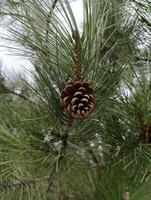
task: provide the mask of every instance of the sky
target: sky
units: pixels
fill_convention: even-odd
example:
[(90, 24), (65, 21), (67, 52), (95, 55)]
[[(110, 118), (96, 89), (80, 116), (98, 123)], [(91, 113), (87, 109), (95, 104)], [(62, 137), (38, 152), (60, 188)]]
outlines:
[[(10, 51), (7, 47), (7, 49), (1, 46), (4, 45), (9, 45), (9, 43), (8, 43), (2, 39), (3, 35), (7, 34), (7, 23), (3, 21), (0, 24), (0, 68), (2, 65), (2, 71), (5, 75), (6, 76), (12, 76), (18, 74), (25, 74), (25, 76), (30, 76), (25, 72), (31, 68), (31, 64), (27, 58), (15, 56), (12, 51)], [(82, 20), (82, 14), (83, 16), (82, 9), (82, 0), (77, 0), (73, 2), (72, 1), (71, 5), (77, 21), (79, 25), (81, 24)]]

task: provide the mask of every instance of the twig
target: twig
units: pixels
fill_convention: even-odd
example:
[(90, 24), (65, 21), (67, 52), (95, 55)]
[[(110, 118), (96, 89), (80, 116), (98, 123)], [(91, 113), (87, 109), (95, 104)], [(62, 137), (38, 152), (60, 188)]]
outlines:
[(67, 140), (69, 135), (68, 131), (69, 133), (69, 128), (71, 128), (73, 120), (73, 118), (70, 114), (68, 117), (67, 127), (66, 131), (64, 135), (62, 135), (62, 136), (61, 140), (62, 138), (62, 143), (63, 147), (61, 147), (65, 150), (67, 146)]
[(8, 93), (10, 93), (21, 98), (25, 100), (28, 100), (29, 102), (29, 98), (23, 95), (10, 90)]
[(125, 192), (123, 196), (123, 200), (129, 200), (129, 192), (127, 192), (129, 191)]
[(48, 42), (48, 41), (49, 27), (51, 15), (53, 10), (54, 10), (58, 1), (59, 0), (54, 0), (54, 1), (50, 10), (48, 14), (48, 16), (46, 22), (47, 29), (46, 30), (46, 42)]
[(12, 94), (19, 97), (19, 98), (23, 98), (22, 99), (29, 102), (30, 103), (35, 103), (35, 102), (31, 100), (26, 96), (23, 95), (10, 90), (6, 93), (8, 94)]
[(11, 188), (10, 189), (14, 187), (20, 186), (24, 186), (28, 185), (35, 184), (38, 182), (48, 181), (50, 177), (51, 176), (45, 176), (47, 177), (32, 179), (27, 179), (15, 180), (8, 182), (0, 182), (0, 189), (7, 189)]
[(95, 164), (99, 164), (100, 162), (100, 157), (96, 154), (95, 153), (92, 149), (89, 149), (88, 152), (88, 154), (89, 152), (94, 163)]
[(55, 165), (54, 165), (52, 170), (48, 178), (48, 183), (47, 192), (49, 192), (53, 184), (53, 182), (55, 175)]
[(58, 1), (59, 0), (54, 0), (52, 7), (53, 11), (54, 10)]
[[(136, 56), (134, 58), (133, 56), (133, 61), (136, 62), (142, 61), (143, 62), (151, 62), (151, 59), (147, 57), (141, 58), (143, 57)], [(107, 51), (111, 49), (112, 47), (113, 49), (113, 44), (108, 44), (104, 45), (104, 50)], [(118, 60), (118, 56), (116, 55), (115, 56)], [(115, 52), (114, 51), (114, 53), (115, 53)]]
[(146, 58), (136, 57), (134, 58), (135, 60), (135, 62), (141, 61), (146, 62), (151, 62), (151, 59), (150, 58)]

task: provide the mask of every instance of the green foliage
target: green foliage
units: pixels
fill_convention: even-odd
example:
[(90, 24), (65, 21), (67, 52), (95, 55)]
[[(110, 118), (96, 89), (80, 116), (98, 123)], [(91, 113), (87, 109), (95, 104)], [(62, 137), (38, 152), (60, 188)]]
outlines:
[[(9, 48), (19, 55), (28, 57), (33, 65), (32, 75), (33, 83), (24, 85), (25, 92), (22, 87), (19, 93), (12, 90), (7, 85), (4, 78), (0, 76), (0, 90), (1, 96), (0, 111), (0, 181), (1, 199), (23, 200), (32, 199), (84, 200), (147, 200), (151, 199), (150, 186), (150, 142), (142, 130), (142, 119), (146, 133), (151, 135), (147, 126), (150, 122), (150, 102), (151, 98), (150, 87), (150, 40), (146, 45), (145, 36), (149, 39), (150, 29), (149, 19), (150, 7), (149, 2), (109, 0), (83, 0), (83, 23), (81, 28), (77, 22), (68, 0), (49, 1), (45, 0), (3, 0), (0, 13), (2, 17), (9, 16), (13, 23), (9, 30), (11, 35), (5, 38), (12, 43)], [(60, 106), (60, 94), (69, 78), (75, 80), (79, 76), (84, 81), (92, 82), (96, 99), (95, 108), (90, 116), (85, 119), (74, 119), (71, 128), (68, 127), (68, 116)], [(66, 138), (67, 146), (63, 145)], [(131, 196), (126, 199), (125, 194)]]
[(95, 181), (96, 187), (95, 185), (96, 190), (94, 194), (94, 199), (106, 199), (104, 200), (118, 199), (116, 200), (124, 199), (124, 193), (126, 196), (126, 192), (129, 193), (129, 198), (133, 200), (139, 199), (148, 200), (150, 199), (150, 194), (151, 196), (150, 189), (150, 181), (146, 182), (144, 175), (142, 172), (146, 170), (144, 166), (145, 161), (144, 160), (138, 161), (133, 161), (129, 163), (128, 164), (128, 159), (124, 160), (126, 159), (119, 160), (119, 157), (118, 160), (113, 162), (107, 162), (105, 166), (101, 167), (98, 168), (98, 176), (96, 182)]

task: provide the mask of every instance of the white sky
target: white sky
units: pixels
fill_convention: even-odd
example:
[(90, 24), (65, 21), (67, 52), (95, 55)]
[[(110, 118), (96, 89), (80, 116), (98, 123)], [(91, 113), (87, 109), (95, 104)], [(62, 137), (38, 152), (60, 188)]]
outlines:
[[(11, 75), (25, 72), (25, 68), (28, 69), (32, 66), (31, 65), (30, 62), (26, 59), (22, 57), (20, 57), (13, 55), (12, 50), (10, 53), (9, 49), (4, 49), (6, 48), (1, 47), (1, 45), (7, 45), (6, 42), (3, 41), (1, 36), (6, 33), (6, 29), (5, 29), (4, 25), (0, 24), (0, 66), (2, 63), (2, 70), (5, 74), (7, 76)], [(72, 2), (72, 6), (71, 4), (74, 13), (76, 17), (76, 19), (79, 25), (81, 25), (82, 19), (82, 14), (83, 16), (82, 9), (82, 0), (78, 0), (74, 2)], [(3, 24), (5, 24), (4, 22)]]

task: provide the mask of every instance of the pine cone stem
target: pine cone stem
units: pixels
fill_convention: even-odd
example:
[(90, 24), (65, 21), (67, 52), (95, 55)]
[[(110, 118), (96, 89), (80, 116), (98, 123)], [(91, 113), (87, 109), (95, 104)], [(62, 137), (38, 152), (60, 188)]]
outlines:
[(67, 128), (68, 126), (68, 129), (72, 127), (73, 118), (69, 113)]

